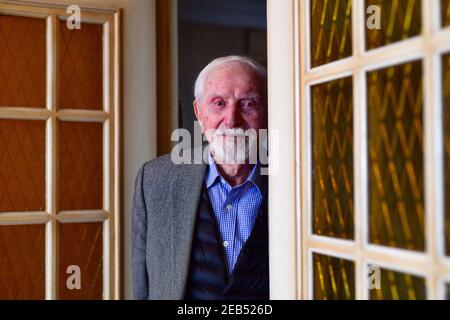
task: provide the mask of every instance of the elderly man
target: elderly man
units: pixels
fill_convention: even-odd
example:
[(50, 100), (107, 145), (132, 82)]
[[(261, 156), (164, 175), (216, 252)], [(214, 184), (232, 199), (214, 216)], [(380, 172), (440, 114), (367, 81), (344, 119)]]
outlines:
[(194, 110), (202, 131), (209, 143), (206, 163), (174, 165), (169, 154), (146, 163), (139, 172), (136, 179), (133, 209), (133, 260), (134, 294), (136, 299), (193, 299), (197, 300), (228, 299), (269, 299), (267, 190), (267, 179), (260, 171), (259, 163), (252, 163), (249, 156), (257, 144), (245, 140), (245, 144), (237, 141), (250, 129), (257, 130), (267, 128), (266, 82), (265, 69), (249, 58), (237, 56), (229, 56), (216, 59), (206, 66), (199, 75), (195, 84)]

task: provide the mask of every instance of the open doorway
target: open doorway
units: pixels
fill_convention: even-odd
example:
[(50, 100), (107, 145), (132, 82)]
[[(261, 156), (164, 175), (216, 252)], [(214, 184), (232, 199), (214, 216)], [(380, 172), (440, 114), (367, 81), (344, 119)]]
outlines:
[(192, 106), (194, 98), (193, 89), (195, 80), (199, 72), (214, 58), (227, 55), (242, 55), (250, 57), (264, 66), (267, 66), (267, 33), (266, 10), (266, 0), (178, 0), (178, 111), (178, 127), (188, 129), (193, 136), (195, 117)]

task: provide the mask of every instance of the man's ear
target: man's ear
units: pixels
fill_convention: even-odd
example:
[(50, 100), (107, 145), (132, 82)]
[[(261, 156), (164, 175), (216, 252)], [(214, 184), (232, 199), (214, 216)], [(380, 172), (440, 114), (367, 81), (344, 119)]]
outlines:
[(201, 131), (203, 134), (203, 129), (201, 117), (201, 108), (200, 104), (196, 99), (193, 103), (194, 112), (198, 122), (200, 126)]
[(200, 105), (198, 101), (196, 99), (193, 103), (194, 112), (196, 117), (199, 122), (201, 121), (201, 116), (200, 118), (201, 114)]

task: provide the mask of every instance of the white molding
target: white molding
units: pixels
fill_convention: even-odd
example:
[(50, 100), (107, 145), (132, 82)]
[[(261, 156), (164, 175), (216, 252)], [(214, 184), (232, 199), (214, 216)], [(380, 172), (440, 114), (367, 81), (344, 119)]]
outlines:
[(298, 251), (297, 253), (301, 262), (299, 268), (299, 275), (302, 285), (298, 299), (306, 299), (310, 294), (310, 287), (307, 270), (310, 266), (310, 259), (305, 241), (303, 241), (304, 235), (308, 234), (309, 230), (307, 215), (303, 213), (310, 211), (308, 207), (311, 201), (307, 201), (311, 189), (301, 181), (307, 181), (308, 171), (310, 160), (310, 156), (306, 150), (308, 138), (310, 133), (309, 126), (308, 112), (304, 110), (308, 105), (310, 89), (305, 84), (305, 76), (306, 71), (309, 67), (310, 46), (309, 45), (309, 33), (305, 31), (309, 29), (309, 15), (305, 14), (309, 7), (309, 1), (297, 1), (299, 4), (299, 10), (297, 13), (299, 17), (299, 27), (300, 32), (299, 51), (300, 80), (298, 89), (300, 96), (300, 103), (297, 107), (300, 121), (296, 123), (299, 133), (297, 140), (299, 145), (295, 146), (300, 149), (300, 155), (297, 159), (299, 170), (296, 187), (299, 189), (300, 196), (297, 200), (300, 204), (300, 209), (297, 214), (301, 232), (299, 236)]
[(110, 118), (110, 114), (104, 111), (85, 110), (69, 109), (61, 109), (55, 112), (57, 117), (60, 121), (81, 122), (104, 122)]
[(56, 112), (59, 97), (57, 76), (59, 72), (59, 44), (57, 40), (59, 37), (59, 28), (56, 16), (50, 15), (48, 19), (47, 28), (47, 108), (52, 116), (47, 121), (46, 148), (46, 209), (49, 213), (52, 219), (46, 224), (46, 235), (45, 239), (46, 248), (45, 275), (46, 283), (45, 288), (47, 301), (57, 299), (59, 288), (59, 270), (58, 263), (59, 259), (58, 240), (58, 227), (55, 218), (57, 213), (58, 181), (57, 177), (58, 171), (59, 138), (57, 118), (54, 116)]
[[(353, 177), (354, 225), (355, 257), (355, 299), (362, 301), (365, 297), (366, 278), (364, 260), (362, 254), (367, 236), (367, 231), (365, 223), (367, 223), (367, 168), (366, 164), (368, 152), (367, 147), (366, 101), (365, 74), (355, 68), (353, 71), (353, 107), (353, 168), (354, 172)], [(355, 26), (365, 25), (366, 11), (361, 1), (353, 1), (352, 23), (353, 56), (356, 61), (360, 61), (364, 55), (365, 47), (365, 28), (356, 28)]]
[(0, 107), (0, 119), (4, 119), (27, 120), (48, 120), (51, 116), (51, 112), (44, 108), (37, 108), (15, 107)]
[[(296, 270), (297, 278), (297, 289), (296, 293), (298, 298), (302, 297), (302, 289), (305, 285), (303, 281), (302, 272), (302, 257), (303, 253), (302, 248), (302, 223), (300, 223), (302, 218), (300, 213), (302, 204), (300, 200), (302, 191), (301, 184), (301, 176), (302, 172), (301, 159), (302, 154), (301, 151), (301, 147), (296, 146), (295, 163), (295, 168), (296, 202), (295, 211), (296, 209), (296, 232), (297, 254), (296, 258), (297, 266)], [(299, 87), (302, 79), (301, 78), (302, 67), (300, 63), (295, 63), (295, 81), (296, 85), (295, 96), (295, 139), (297, 144), (301, 142), (301, 111), (300, 109), (302, 97), (300, 93)], [(303, 34), (301, 32), (300, 5), (299, 1), (294, 1), (294, 43), (295, 61), (301, 61), (302, 50), (301, 43)]]
[(51, 216), (46, 212), (2, 212), (0, 215), (0, 225), (13, 225), (34, 224), (45, 224), (51, 220)]
[[(0, 4), (10, 8), (14, 8), (18, 7), (18, 12), (24, 13), (22, 9), (23, 7), (27, 7), (27, 9), (32, 10), (41, 11), (45, 12), (51, 10), (65, 10), (67, 7), (67, 5), (56, 3), (52, 0), (42, 1), (35, 1), (31, 0), (27, 1), (25, 0), (21, 1), (13, 0), (0, 0)], [(81, 10), (91, 13), (98, 14), (102, 13), (105, 14), (114, 14), (120, 9), (116, 6), (106, 5), (104, 4), (100, 5), (96, 4), (95, 6), (84, 5), (80, 6)]]
[(271, 299), (297, 299), (297, 272), (296, 197), (295, 179), (296, 175), (295, 154), (295, 92), (296, 88), (295, 73), (294, 32), (295, 28), (294, 11), (294, 0), (279, 1), (275, 0), (268, 0), (267, 4), (268, 20), (268, 85), (269, 89), (268, 98), (268, 108), (269, 130), (279, 130), (281, 139), (276, 146), (272, 141), (270, 151), (269, 158), (278, 157), (279, 169), (277, 173), (269, 176), (269, 213), (270, 291)]
[(111, 242), (114, 243), (114, 247), (112, 259), (114, 264), (114, 273), (111, 279), (112, 284), (111, 293), (111, 298), (117, 300), (121, 298), (122, 282), (123, 275), (122, 266), (122, 244), (123, 240), (122, 229), (121, 197), (120, 196), (122, 192), (121, 187), (122, 183), (121, 170), (122, 166), (121, 151), (121, 101), (120, 99), (121, 95), (121, 62), (121, 38), (120, 31), (122, 26), (120, 25), (121, 17), (120, 10), (114, 14), (114, 23), (115, 27), (114, 38), (114, 58), (113, 62), (114, 66), (113, 101), (115, 113), (112, 120), (114, 129), (112, 136), (112, 142), (114, 149), (112, 152), (114, 159), (113, 173), (112, 174), (115, 179), (112, 191), (114, 198), (112, 201), (114, 208), (111, 214), (115, 223), (112, 227), (111, 238)]
[(101, 222), (106, 220), (110, 217), (109, 213), (103, 210), (91, 210), (93, 211), (85, 210), (80, 211), (59, 211), (56, 217), (56, 220), (61, 223), (70, 223), (91, 222)]

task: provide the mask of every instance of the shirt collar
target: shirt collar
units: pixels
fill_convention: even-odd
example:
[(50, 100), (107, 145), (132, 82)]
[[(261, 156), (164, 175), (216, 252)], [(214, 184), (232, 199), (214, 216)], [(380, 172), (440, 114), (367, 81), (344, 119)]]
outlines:
[[(221, 176), (219, 172), (216, 164), (211, 154), (208, 151), (208, 159), (209, 169), (206, 176), (206, 187), (209, 188), (215, 183), (218, 178), (222, 182), (228, 184), (228, 182)], [(265, 184), (264, 181), (264, 177), (260, 173), (260, 166), (258, 162), (253, 168), (245, 182), (241, 185), (243, 185), (249, 181), (253, 183), (259, 190), (261, 194), (264, 194), (264, 188)]]

